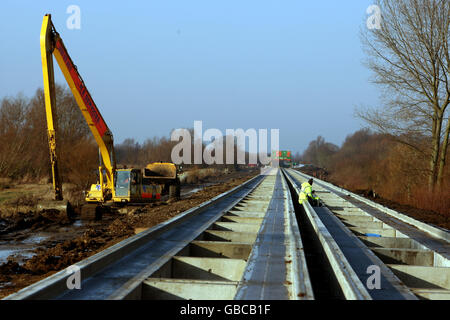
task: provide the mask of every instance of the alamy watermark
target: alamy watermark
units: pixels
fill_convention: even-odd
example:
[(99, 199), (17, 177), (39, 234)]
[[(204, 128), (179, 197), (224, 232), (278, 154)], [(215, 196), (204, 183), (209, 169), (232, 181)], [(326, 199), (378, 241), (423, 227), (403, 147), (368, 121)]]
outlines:
[(71, 290), (75, 289), (80, 290), (81, 288), (81, 271), (79, 266), (74, 265), (70, 266), (66, 269), (66, 274), (70, 275), (69, 276), (66, 281), (66, 285), (69, 290)]
[[(192, 136), (190, 131), (186, 129), (177, 129), (172, 132), (171, 137), (171, 141), (178, 141), (172, 150), (171, 155), (172, 162), (176, 164), (192, 164), (193, 158), (193, 164), (226, 164), (250, 164), (255, 165), (257, 164), (268, 165), (274, 162), (271, 157), (272, 150), (279, 150), (279, 129), (270, 129), (270, 150), (268, 147), (268, 129), (248, 129), (245, 131), (242, 129), (226, 129), (225, 136), (220, 129), (207, 129), (203, 134), (203, 125), (202, 121), (194, 121), (194, 131)], [(246, 163), (246, 155), (248, 155), (248, 163)], [(203, 142), (209, 143), (204, 147)], [(194, 154), (192, 158), (192, 147)], [(248, 139), (248, 144), (245, 143)]]
[(372, 5), (367, 8), (366, 13), (371, 16), (369, 16), (366, 22), (367, 28), (370, 30), (380, 30), (382, 21), (381, 8), (377, 5)]
[(376, 265), (371, 265), (367, 268), (366, 273), (370, 275), (366, 281), (366, 285), (369, 290), (380, 289), (381, 289), (381, 274), (380, 267)]
[(69, 5), (66, 10), (66, 13), (71, 15), (67, 18), (66, 23), (66, 25), (69, 30), (73, 30), (77, 29), (77, 30), (81, 29), (81, 10), (79, 6), (77, 5)]

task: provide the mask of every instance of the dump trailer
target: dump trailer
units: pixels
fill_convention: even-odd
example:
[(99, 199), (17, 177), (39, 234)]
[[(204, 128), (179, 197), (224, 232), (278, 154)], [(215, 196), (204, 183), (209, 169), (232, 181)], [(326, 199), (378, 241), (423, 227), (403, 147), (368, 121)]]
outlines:
[[(148, 165), (144, 168), (117, 168), (115, 155), (113, 134), (106, 123), (95, 103), (66, 48), (61, 37), (53, 25), (50, 14), (46, 14), (43, 19), (40, 37), (40, 41), (45, 99), (45, 106), (47, 122), (51, 169), (55, 196), (54, 204), (59, 210), (65, 206), (70, 208), (70, 204), (63, 200), (62, 185), (58, 166), (57, 129), (57, 123), (55, 115), (56, 105), (53, 59), (54, 56), (89, 127), (98, 146), (100, 161), (98, 171), (99, 178), (96, 184), (91, 185), (90, 189), (86, 192), (86, 202), (104, 206), (114, 204), (137, 204), (160, 200), (163, 188), (168, 188), (172, 190), (171, 195), (175, 197), (179, 195), (179, 182), (176, 167), (173, 163), (165, 163), (161, 162)], [(46, 202), (46, 208), (51, 206)]]

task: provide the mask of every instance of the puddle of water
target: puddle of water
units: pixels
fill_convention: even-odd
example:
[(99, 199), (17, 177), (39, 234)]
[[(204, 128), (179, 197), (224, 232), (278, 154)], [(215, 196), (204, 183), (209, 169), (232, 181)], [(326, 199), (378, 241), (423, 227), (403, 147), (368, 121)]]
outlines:
[(8, 261), (8, 257), (12, 255), (14, 255), (14, 261), (18, 262), (20, 264), (33, 257), (36, 253), (32, 252), (38, 247), (28, 247), (24, 248), (22, 247), (12, 248), (11, 249), (12, 245), (9, 245), (5, 246), (1, 246), (0, 249), (0, 264), (6, 263)]
[(0, 246), (0, 264), (6, 263), (7, 262), (7, 258), (12, 254), (16, 253), (20, 251), (19, 249), (13, 249), (1, 248)]
[(197, 188), (190, 190), (182, 194), (185, 195), (189, 195), (200, 191), (204, 188)]
[(73, 226), (78, 227), (82, 227), (84, 225), (82, 221), (83, 220), (76, 220), (73, 224)]
[(26, 244), (38, 244), (42, 242), (44, 240), (48, 238), (48, 236), (37, 234), (39, 235), (34, 235), (27, 238), (22, 241), (21, 243)]
[(27, 260), (31, 259), (32, 257), (36, 255), (37, 254), (31, 251), (26, 250), (24, 251), (20, 251), (20, 253), (15, 254), (15, 261), (21, 265)]
[(6, 263), (9, 256), (14, 255), (14, 260), (20, 264), (21, 264), (26, 260), (32, 258), (35, 254), (33, 251), (39, 247), (41, 242), (47, 239), (51, 236), (43, 233), (39, 233), (30, 236), (27, 238), (19, 242), (13, 241), (9, 241), (1, 243), (0, 248), (0, 264)]
[(209, 186), (214, 185), (214, 183), (205, 183), (207, 184), (203, 184), (195, 188), (191, 189), (187, 191), (181, 192), (182, 197), (183, 196), (186, 196), (191, 195), (200, 191)]
[(31, 234), (26, 238), (20, 241), (9, 240), (7, 241), (0, 241), (0, 264), (6, 263), (8, 261), (8, 257), (12, 255), (14, 256), (14, 260), (20, 264), (33, 257), (36, 253), (32, 252), (41, 247), (42, 247), (41, 243), (53, 237), (57, 236), (58, 239), (64, 239), (66, 235), (70, 235), (72, 230), (77, 229), (84, 226), (84, 223), (80, 220), (76, 220), (71, 227), (65, 229), (61, 229), (60, 232), (40, 232)]
[(4, 283), (0, 283), (0, 288), (5, 288), (9, 286), (11, 286), (14, 284), (11, 282), (2, 282)]

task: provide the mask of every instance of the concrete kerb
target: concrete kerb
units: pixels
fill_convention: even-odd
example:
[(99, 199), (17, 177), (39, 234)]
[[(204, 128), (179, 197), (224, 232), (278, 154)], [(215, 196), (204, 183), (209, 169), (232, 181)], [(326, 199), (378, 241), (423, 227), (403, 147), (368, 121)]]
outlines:
[(290, 240), (290, 247), (289, 248), (292, 259), (292, 267), (291, 272), (293, 281), (292, 285), (293, 293), (293, 299), (314, 300), (314, 295), (304, 252), (298, 224), (295, 216), (295, 212), (292, 198), (285, 180), (284, 175), (282, 175), (282, 182), (283, 186), (287, 191), (287, 197), (285, 201), (285, 207), (287, 211), (285, 215), (288, 219), (288, 225), (290, 229), (288, 233)]

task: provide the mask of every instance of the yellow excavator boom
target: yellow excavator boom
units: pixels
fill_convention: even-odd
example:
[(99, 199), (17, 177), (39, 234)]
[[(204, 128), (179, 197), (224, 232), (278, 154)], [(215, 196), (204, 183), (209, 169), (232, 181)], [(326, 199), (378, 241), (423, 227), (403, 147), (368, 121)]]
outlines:
[[(62, 189), (57, 164), (56, 148), (55, 109), (55, 90), (53, 62), (52, 55), (54, 56), (65, 78), (86, 121), (99, 147), (101, 158), (101, 163), (99, 169), (100, 186), (103, 197), (106, 197), (108, 192), (110, 197), (114, 197), (114, 173), (116, 168), (113, 136), (86, 87), (60, 36), (56, 31), (52, 22), (50, 14), (46, 14), (43, 19), (40, 37), (40, 43), (42, 60), (45, 100), (48, 129), (48, 134), (53, 178), (53, 182), (56, 198), (62, 198)], [(106, 182), (103, 178), (103, 170), (106, 174)], [(99, 199), (103, 201), (106, 199)]]
[[(113, 136), (85, 85), (62, 40), (51, 20), (51, 14), (46, 14), (43, 19), (40, 37), (46, 112), (48, 128), (48, 134), (55, 200), (62, 200), (62, 189), (60, 177), (58, 170), (58, 161), (56, 143), (56, 136), (55, 89), (53, 59), (54, 56), (93, 135), (98, 145), (100, 154), (99, 183), (92, 185), (86, 197), (87, 202), (104, 204), (105, 202), (120, 203), (141, 203), (160, 199), (162, 186), (169, 186), (169, 196), (179, 197), (179, 182), (176, 167), (173, 163), (157, 163), (149, 164), (145, 169), (116, 169), (116, 165)], [(117, 187), (115, 184), (117, 178)]]
[(56, 103), (54, 75), (53, 61), (52, 52), (49, 48), (52, 42), (51, 33), (51, 23), (49, 23), (49, 18), (44, 18), (44, 22), (41, 29), (40, 41), (43, 73), (43, 78), (45, 97), (45, 103), (47, 126), (47, 130), (50, 153), (50, 157), (53, 182), (53, 187), (55, 194), (55, 200), (63, 200), (62, 190), (62, 186), (58, 166), (58, 161), (56, 143), (56, 118), (55, 107)]

